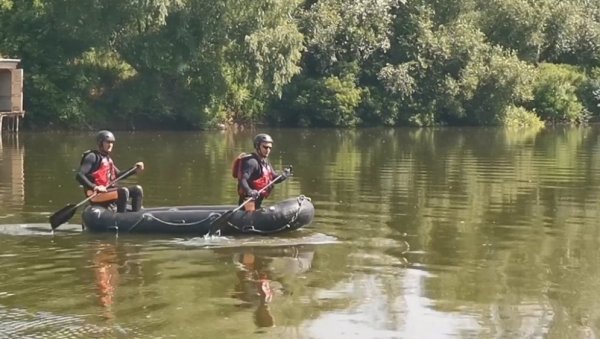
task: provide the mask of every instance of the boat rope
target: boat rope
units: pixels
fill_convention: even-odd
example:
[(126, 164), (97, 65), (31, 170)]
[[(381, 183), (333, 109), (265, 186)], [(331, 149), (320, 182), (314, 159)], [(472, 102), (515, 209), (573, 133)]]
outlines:
[(184, 219), (180, 222), (172, 222), (163, 220), (155, 216), (151, 213), (147, 213), (143, 213), (139, 220), (127, 231), (131, 232), (134, 229), (144, 220), (154, 220), (166, 225), (173, 226), (195, 226), (204, 223), (208, 221), (212, 222), (218, 218), (223, 214), (215, 212), (209, 214), (207, 218), (193, 222), (186, 223)]
[(301, 194), (297, 199), (298, 205), (296, 212), (288, 223), (276, 229), (270, 230), (263, 230), (257, 229), (252, 225), (247, 225), (240, 227), (229, 222), (228, 223), (230, 226), (244, 233), (249, 233), (268, 234), (280, 232), (286, 228), (290, 228), (293, 223), (298, 219), (302, 206), (305, 201), (309, 201), (311, 199)]

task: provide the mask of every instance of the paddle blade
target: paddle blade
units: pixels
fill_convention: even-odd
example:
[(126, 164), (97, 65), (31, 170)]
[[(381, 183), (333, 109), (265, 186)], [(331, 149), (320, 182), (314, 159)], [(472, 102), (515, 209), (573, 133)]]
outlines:
[(49, 219), (52, 229), (54, 229), (66, 222), (72, 218), (77, 208), (78, 207), (74, 204), (68, 204), (60, 210), (54, 213)]

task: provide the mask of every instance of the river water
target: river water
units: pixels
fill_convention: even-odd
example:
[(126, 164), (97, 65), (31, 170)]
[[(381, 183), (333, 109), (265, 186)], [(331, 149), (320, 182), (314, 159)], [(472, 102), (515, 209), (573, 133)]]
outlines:
[[(551, 128), (538, 131), (483, 128), (319, 130), (267, 129), (276, 141), (271, 160), (277, 170), (292, 163), (295, 176), (278, 186), (266, 204), (302, 194), (311, 198), (317, 212), (313, 224), (291, 233), (265, 237), (222, 237), (116, 234), (90, 234), (81, 231), (79, 213), (52, 235), (47, 218), (66, 204), (84, 199), (74, 177), (82, 152), (94, 146), (94, 133), (3, 133), (0, 146), (0, 338), (469, 338), (595, 338), (600, 326), (600, 211), (600, 127), (581, 128)], [(254, 132), (118, 132), (113, 157), (121, 170), (143, 160), (147, 170), (125, 181), (144, 186), (146, 207), (237, 203), (229, 166), (239, 152), (250, 151)]]

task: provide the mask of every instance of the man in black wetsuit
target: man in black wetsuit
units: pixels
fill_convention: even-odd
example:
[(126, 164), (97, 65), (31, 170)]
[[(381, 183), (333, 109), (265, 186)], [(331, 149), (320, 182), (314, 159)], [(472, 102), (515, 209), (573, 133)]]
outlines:
[[(261, 204), (264, 198), (268, 197), (274, 186), (270, 186), (261, 193), (258, 192), (267, 186), (279, 176), (273, 168), (267, 159), (273, 147), (273, 140), (270, 135), (261, 133), (255, 136), (253, 144), (256, 151), (242, 159), (238, 176), (238, 189), (239, 199), (238, 204), (242, 204), (249, 197), (253, 198), (253, 201), (248, 202), (244, 207), (246, 211), (253, 211), (261, 208)], [(282, 173), (282, 177), (275, 181), (274, 184), (281, 183), (291, 175), (291, 168), (285, 168)]]
[(127, 203), (131, 195), (132, 201), (131, 203), (133, 212), (141, 209), (143, 197), (143, 191), (141, 186), (137, 185), (129, 187), (118, 187), (113, 184), (116, 178), (123, 179), (135, 173), (138, 173), (144, 170), (144, 162), (138, 162), (135, 164), (136, 170), (120, 178), (124, 173), (115, 166), (110, 155), (114, 146), (115, 138), (112, 132), (103, 130), (97, 133), (96, 139), (98, 150), (89, 150), (83, 153), (78, 173), (76, 175), (76, 180), (84, 187), (84, 192), (88, 197), (96, 192), (99, 193), (90, 200), (91, 204), (96, 204), (104, 206), (108, 208), (113, 207), (116, 201), (116, 212), (125, 212)]

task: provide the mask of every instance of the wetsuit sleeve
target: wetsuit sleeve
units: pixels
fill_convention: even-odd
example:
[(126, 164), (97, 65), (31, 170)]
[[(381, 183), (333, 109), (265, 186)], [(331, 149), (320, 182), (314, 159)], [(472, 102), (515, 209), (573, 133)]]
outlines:
[(243, 162), (242, 167), (242, 171), (241, 176), (239, 180), (239, 186), (248, 194), (252, 189), (249, 184), (249, 180), (250, 181), (258, 175), (254, 173), (260, 173), (260, 166), (257, 160), (253, 157), (252, 157)]
[(96, 184), (89, 180), (87, 176), (91, 171), (96, 161), (96, 157), (97, 157), (94, 153), (90, 152), (85, 157), (82, 161), (79, 170), (76, 175), (76, 179), (80, 184), (84, 186), (85, 189), (93, 189)]

